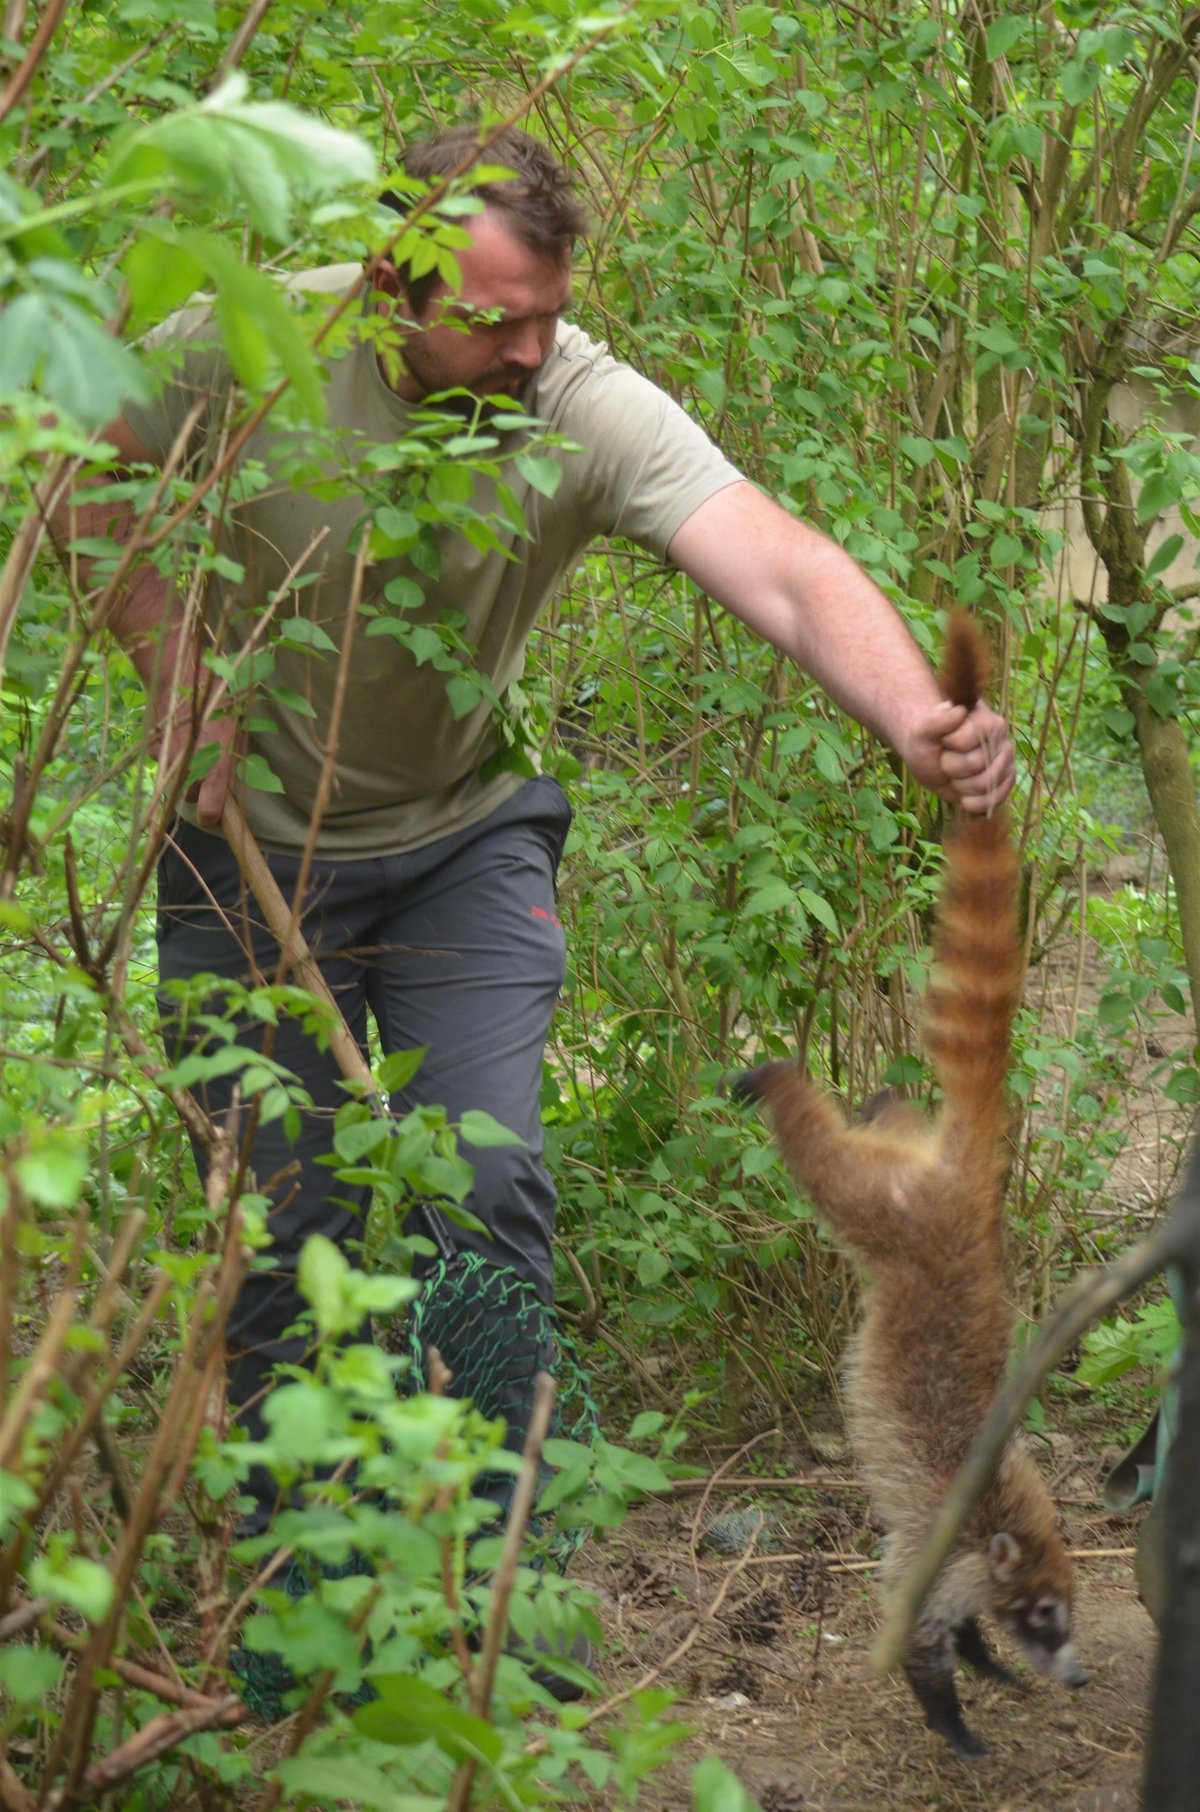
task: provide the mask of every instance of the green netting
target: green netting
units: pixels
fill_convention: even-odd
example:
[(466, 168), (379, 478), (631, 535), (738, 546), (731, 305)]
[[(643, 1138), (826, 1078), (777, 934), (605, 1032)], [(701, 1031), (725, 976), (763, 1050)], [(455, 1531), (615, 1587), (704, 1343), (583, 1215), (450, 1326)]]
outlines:
[[(506, 1446), (518, 1452), (523, 1448), (537, 1372), (548, 1371), (557, 1385), (553, 1432), (562, 1438), (592, 1445), (599, 1436), (599, 1419), (585, 1372), (553, 1309), (541, 1300), (535, 1288), (518, 1274), (473, 1252), (438, 1261), (423, 1281), (423, 1287), (410, 1312), (408, 1336), (412, 1389), (425, 1388), (430, 1349), (436, 1350), (453, 1376), (449, 1388), (455, 1397), (470, 1399), (485, 1418), (503, 1417), (507, 1426)], [(564, 1567), (589, 1534), (586, 1526), (554, 1529), (544, 1549), (554, 1564)], [(480, 1481), (479, 1490), (505, 1508), (512, 1486), (511, 1474), (494, 1474)]]

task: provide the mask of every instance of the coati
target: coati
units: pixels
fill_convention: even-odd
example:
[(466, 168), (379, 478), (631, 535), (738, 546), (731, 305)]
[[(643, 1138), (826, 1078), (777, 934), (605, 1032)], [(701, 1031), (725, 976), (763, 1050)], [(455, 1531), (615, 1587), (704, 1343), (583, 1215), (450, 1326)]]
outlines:
[[(925, 1042), (943, 1095), (939, 1109), (929, 1122), (912, 1106), (878, 1097), (867, 1122), (851, 1128), (829, 1098), (787, 1063), (770, 1063), (737, 1079), (735, 1093), (767, 1102), (788, 1169), (864, 1274), (866, 1305), (845, 1364), (849, 1432), (877, 1512), (888, 1533), (884, 1563), (885, 1588), (907, 1569), (1002, 1380), (1013, 1336), (1002, 1222), (1006, 1091), (1011, 1025), (1023, 980), (1016, 924), (1017, 861), (1005, 807), (984, 816), (962, 816), (948, 841), (946, 871), (936, 920), (933, 973), (925, 998)], [(903, 1667), (929, 1724), (964, 1758), (988, 1753), (964, 1722), (955, 1685), (956, 1656), (982, 1673), (1018, 1684), (991, 1654), (977, 1620), (986, 1611), (1014, 1636), (1035, 1669), (1069, 1685), (1085, 1683), (1071, 1628), (1072, 1572), (1049, 1493), (1020, 1441), (1013, 1439), (927, 1600), (905, 1656)], [(964, 612), (950, 620), (941, 687), (951, 701), (973, 706), (986, 683), (987, 655), (983, 636)]]

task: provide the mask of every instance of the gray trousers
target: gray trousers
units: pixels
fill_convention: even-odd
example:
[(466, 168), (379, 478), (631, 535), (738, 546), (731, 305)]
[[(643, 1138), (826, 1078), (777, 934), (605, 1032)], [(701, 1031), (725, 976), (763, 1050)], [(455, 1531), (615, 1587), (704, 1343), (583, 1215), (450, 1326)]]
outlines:
[[(467, 1207), (487, 1228), (486, 1237), (446, 1223), (456, 1249), (478, 1249), (527, 1280), (547, 1304), (553, 1299), (551, 1245), (556, 1197), (543, 1160), (539, 1102), (544, 1044), (565, 970), (564, 936), (555, 911), (555, 877), (572, 814), (558, 782), (543, 775), (527, 783), (486, 820), (402, 856), (314, 863), (304, 907), (302, 929), (354, 1034), (364, 1047), (368, 1010), (375, 1019), (383, 1052), (427, 1046), (420, 1070), (392, 1104), (399, 1114), (419, 1104), (440, 1104), (454, 1121), (468, 1108), (483, 1109), (523, 1139), (523, 1146), (460, 1147), (475, 1171)], [(272, 1054), (298, 1076), (313, 1099), (295, 1141), (276, 1120), (257, 1131), (251, 1161), (260, 1190), (282, 1173), (269, 1223), (276, 1269), (249, 1274), (229, 1326), (229, 1400), (252, 1439), (262, 1432), (258, 1410), (276, 1364), (303, 1358), (304, 1337), (287, 1334), (304, 1305), (296, 1290), (296, 1265), (305, 1238), (318, 1231), (342, 1246), (362, 1239), (370, 1191), (341, 1183), (317, 1159), (331, 1150), (333, 1113), (347, 1098), (336, 1063), (293, 1020), (280, 1020)], [(158, 943), (161, 982), (208, 974), (241, 980), (272, 979), (279, 948), (244, 886), (226, 840), (181, 822), (161, 860), (158, 879)], [(164, 993), (169, 1040), (190, 1049), (198, 1032)], [(261, 1505), (245, 1528), (264, 1527), (276, 1489), (258, 1470), (248, 1486)], [(205, 1085), (204, 1104), (218, 1116), (230, 1110), (233, 1089), (220, 1078)], [(268, 858), (286, 899), (294, 894), (299, 858)], [(245, 1025), (238, 1040), (260, 1044), (262, 1026)]]

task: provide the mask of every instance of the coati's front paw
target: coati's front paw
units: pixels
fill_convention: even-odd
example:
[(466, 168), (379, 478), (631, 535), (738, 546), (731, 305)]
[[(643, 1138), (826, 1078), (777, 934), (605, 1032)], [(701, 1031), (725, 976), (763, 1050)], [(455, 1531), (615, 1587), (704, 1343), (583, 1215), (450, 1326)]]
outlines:
[(975, 1761), (991, 1754), (989, 1747), (966, 1726), (952, 1676), (947, 1678), (939, 1672), (938, 1677), (932, 1678), (918, 1670), (906, 1667), (905, 1672), (924, 1714), (928, 1727), (946, 1740), (961, 1760)]

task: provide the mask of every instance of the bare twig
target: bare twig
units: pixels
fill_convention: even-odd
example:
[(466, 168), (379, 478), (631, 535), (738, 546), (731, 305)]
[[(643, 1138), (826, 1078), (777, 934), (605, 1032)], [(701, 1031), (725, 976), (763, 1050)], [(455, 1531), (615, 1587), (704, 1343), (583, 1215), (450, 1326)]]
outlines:
[[(861, 1480), (854, 1477), (845, 1478), (822, 1473), (784, 1477), (741, 1475), (725, 1477), (720, 1470), (709, 1478), (695, 1478), (675, 1480), (670, 1485), (671, 1494), (681, 1495), (718, 1490), (757, 1491), (828, 1488), (848, 1490), (862, 1490)], [(740, 1448), (731, 1460), (737, 1458), (746, 1448)], [(756, 1439), (768, 1438), (775, 1431), (769, 1431), (767, 1436), (760, 1436)]]
[(716, 1489), (721, 1479), (734, 1464), (761, 1442), (779, 1434), (778, 1428), (761, 1432), (740, 1447), (721, 1464), (709, 1480), (703, 1482), (701, 1500), (693, 1517), (690, 1535), (690, 1550), (698, 1584), (698, 1565), (696, 1555), (701, 1529), (711, 1492)]
[[(487, 1718), (508, 1620), (508, 1608), (515, 1584), (525, 1532), (538, 1490), (541, 1451), (550, 1428), (555, 1392), (554, 1380), (547, 1372), (538, 1373), (520, 1470), (512, 1497), (500, 1562), (493, 1581), (490, 1613), (479, 1660), (473, 1671), (469, 1706), (474, 1717)], [(473, 1757), (460, 1764), (447, 1800), (447, 1812), (466, 1812), (477, 1768)]]
[(36, 28), (25, 56), (12, 77), (6, 90), (0, 96), (0, 123), (18, 105), (30, 83), (66, 11), (69, 0), (50, 0)]
[(272, 0), (251, 0), (251, 3), (223, 53), (214, 75), (211, 87), (216, 88), (239, 66), (272, 4)]
[(500, 1562), (493, 1580), (490, 1614), (472, 1692), (471, 1711), (479, 1717), (487, 1717), (508, 1619), (508, 1609), (515, 1584), (522, 1545), (539, 1486), (541, 1452), (549, 1431), (556, 1389), (552, 1375), (542, 1371), (537, 1375), (520, 1470), (512, 1497)]
[(5, 1759), (0, 1755), (0, 1803), (6, 1812), (35, 1812), (35, 1800)]
[(331, 1049), (345, 1077), (360, 1083), (370, 1098), (381, 1094), (369, 1067), (298, 925), (293, 923), (293, 915), (237, 803), (230, 799), (226, 804), (220, 825), (233, 851), (246, 882), (287, 960), (303, 986), (329, 1009), (331, 1016), (329, 1035)]
[[(41, 1401), (43, 1391), (59, 1372), (63, 1348), (76, 1319), (78, 1307), (78, 1291), (72, 1288), (61, 1293), (49, 1318), (41, 1338), (12, 1397), (0, 1426), (0, 1470), (11, 1466), (30, 1416)], [(15, 1213), (11, 1197), (7, 1214)]]
[(137, 1770), (201, 1731), (234, 1727), (246, 1719), (246, 1707), (236, 1694), (227, 1694), (202, 1706), (194, 1704), (154, 1717), (131, 1738), (86, 1770), (82, 1780), (85, 1790), (97, 1796), (110, 1790)]

